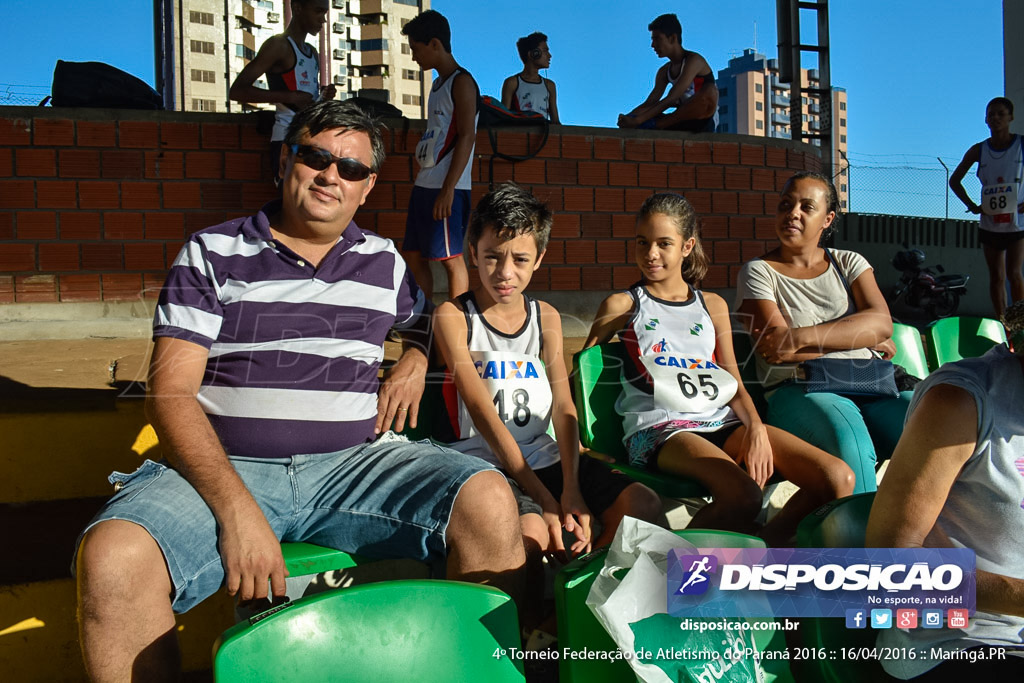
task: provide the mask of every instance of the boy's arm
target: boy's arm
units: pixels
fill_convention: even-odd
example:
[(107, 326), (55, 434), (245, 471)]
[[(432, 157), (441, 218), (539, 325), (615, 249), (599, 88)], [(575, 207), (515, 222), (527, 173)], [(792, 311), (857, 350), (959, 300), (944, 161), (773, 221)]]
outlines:
[(632, 312), (633, 306), (632, 296), (625, 292), (620, 292), (607, 297), (601, 304), (593, 322), (583, 348), (588, 348), (608, 341), (624, 328)]
[(526, 462), (517, 443), (496, 412), (491, 397), (477, 371), (466, 344), (468, 332), (464, 312), (458, 308), (454, 302), (448, 300), (435, 311), (433, 325), (436, 342), (448, 370), (452, 374), (459, 396), (472, 417), (474, 426), (484, 438), (502, 467), (524, 490), (527, 494), (541, 505), (553, 547), (557, 551), (564, 552), (561, 534), (560, 510), (556, 501)]
[(961, 161), (951, 174), (949, 181), (949, 186), (955, 196), (961, 200), (965, 205), (969, 213), (977, 214), (981, 214), (982, 210), (980, 206), (972, 200), (962, 185), (962, 180), (970, 168), (976, 163), (980, 163), (980, 149), (982, 143), (978, 143), (969, 148)]
[(254, 59), (241, 70), (229, 89), (229, 99), (245, 103), (283, 103), (298, 111), (313, 103), (313, 97), (305, 91), (271, 90), (256, 87), (254, 83), (261, 76), (272, 71), (278, 65), (285, 62), (291, 48), (284, 36), (273, 36), (264, 42)]
[(549, 104), (548, 108), (549, 114), (549, 121), (553, 124), (560, 124), (560, 121), (557, 108), (555, 83), (549, 79), (544, 79), (549, 93)]
[[(618, 118), (618, 125), (621, 127), (634, 127), (643, 121), (637, 119), (643, 114), (647, 114), (648, 110), (658, 104), (668, 84), (668, 71), (669, 65), (667, 64), (659, 68), (656, 74), (654, 87), (646, 99), (627, 114), (620, 114)], [(653, 113), (646, 116), (645, 121), (655, 114)]]
[(451, 164), (433, 208), (433, 220), (439, 220), (451, 216), (454, 194), (458, 180), (469, 162), (476, 137), (477, 90), (473, 78), (464, 72), (457, 75), (453, 83), (452, 94), (455, 112), (456, 141), (452, 154)]
[[(665, 97), (643, 109), (639, 108), (634, 114), (633, 121), (638, 125), (662, 113), (669, 108), (678, 106), (681, 102), (683, 95), (693, 82), (694, 78), (705, 69), (708, 68), (706, 61), (701, 55), (692, 52), (687, 54), (686, 61), (681, 75), (672, 86)], [(668, 81), (666, 66), (665, 79), (666, 86)]]
[(591, 531), (591, 513), (587, 507), (579, 487), (578, 467), (579, 461), (579, 435), (577, 415), (571, 395), (564, 361), (562, 344), (563, 340), (560, 316), (555, 308), (541, 301), (540, 305), (543, 336), (542, 356), (552, 393), (552, 407), (551, 418), (559, 448), (563, 479), (563, 491), (560, 499), (563, 527), (578, 538), (571, 548), (573, 555), (590, 551)]
[(505, 79), (503, 83), (501, 95), (501, 104), (507, 109), (512, 110), (512, 101), (516, 91), (517, 85), (517, 75), (513, 75)]

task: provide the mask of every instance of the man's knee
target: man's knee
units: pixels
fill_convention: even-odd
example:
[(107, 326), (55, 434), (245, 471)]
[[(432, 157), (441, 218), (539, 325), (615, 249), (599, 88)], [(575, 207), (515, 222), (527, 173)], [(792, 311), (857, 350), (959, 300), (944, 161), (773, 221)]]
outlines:
[(659, 495), (643, 484), (633, 483), (620, 493), (618, 499), (623, 501), (626, 514), (639, 519), (650, 522), (656, 522), (660, 520), (663, 514), (663, 506)]
[(166, 564), (160, 547), (146, 529), (134, 523), (121, 520), (109, 520), (97, 524), (85, 534), (79, 547), (77, 558), (77, 576), (80, 594), (83, 604), (95, 599), (108, 603), (120, 600), (132, 600), (144, 593), (170, 596), (171, 583)]
[(472, 476), (464, 483), (455, 499), (449, 524), (449, 540), (457, 543), (461, 536), (467, 533), (478, 536), (491, 530), (502, 535), (508, 535), (516, 539), (521, 537), (518, 510), (508, 482), (502, 474), (494, 470), (480, 472)]

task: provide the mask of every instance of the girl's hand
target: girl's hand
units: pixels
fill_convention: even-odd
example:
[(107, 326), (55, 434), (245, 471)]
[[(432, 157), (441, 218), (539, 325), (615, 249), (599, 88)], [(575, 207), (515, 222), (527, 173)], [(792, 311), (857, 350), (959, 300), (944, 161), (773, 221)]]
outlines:
[(768, 436), (767, 429), (762, 423), (746, 428), (744, 435), (737, 463), (744, 464), (750, 477), (757, 483), (759, 487), (763, 488), (774, 472), (772, 451)]
[(756, 341), (755, 349), (765, 361), (771, 364), (786, 363), (799, 349), (793, 337), (793, 330), (788, 327), (769, 327), (762, 330), (753, 330), (752, 335)]

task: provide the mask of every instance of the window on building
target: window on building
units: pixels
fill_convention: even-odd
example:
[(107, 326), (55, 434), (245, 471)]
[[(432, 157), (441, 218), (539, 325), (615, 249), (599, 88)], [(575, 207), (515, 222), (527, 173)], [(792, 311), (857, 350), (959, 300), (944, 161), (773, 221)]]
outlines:
[(354, 41), (354, 49), (358, 51), (379, 51), (388, 49), (387, 39), (371, 39), (369, 40)]
[(412, 105), (419, 106), (421, 103), (421, 96), (415, 95), (403, 94), (402, 99), (403, 104), (408, 105)]
[(211, 70), (191, 69), (191, 80), (194, 82), (215, 83), (215, 72)]
[(848, 191), (847, 186), (846, 184), (841, 184), (840, 187), (840, 191), (844, 193)]
[(724, 123), (720, 124), (719, 128), (721, 132), (728, 133), (729, 131), (729, 127), (728, 123)]
[(191, 52), (203, 54), (214, 54), (214, 43), (209, 41), (190, 40), (190, 48)]
[(756, 101), (755, 104), (755, 109), (758, 111), (763, 111), (764, 107), (763, 108), (763, 103), (760, 101)]
[(411, 49), (409, 45), (407, 43), (403, 43), (401, 46), (401, 53), (404, 55), (411, 55)]
[(844, 144), (846, 143), (847, 139), (846, 135), (841, 135), (840, 138), (840, 142)]
[(762, 93), (763, 91), (763, 85), (760, 83), (755, 83), (755, 92), (758, 93)]
[(720, 114), (727, 114), (729, 110), (727, 103), (722, 105), (720, 105), (719, 110)]
[(846, 103), (845, 101), (841, 101), (839, 104), (839, 106), (840, 110), (845, 111), (846, 109)]
[(847, 124), (846, 119), (844, 118), (840, 118), (840, 125), (841, 127), (845, 127)]
[(260, 8), (269, 10), (273, 10), (275, 9), (273, 0), (258, 0), (257, 4)]
[(809, 119), (808, 115), (805, 114), (801, 116), (802, 123), (803, 122), (807, 122)]
[(191, 102), (192, 108), (191, 106), (192, 111), (209, 112), (216, 112), (216, 104), (215, 100), (195, 98), (192, 98)]
[(406, 80), (412, 80), (417, 81), (421, 80), (421, 72), (416, 70), (408, 69), (402, 69), (402, 78)]
[(722, 87), (719, 91), (720, 97), (726, 97), (728, 94), (728, 88), (726, 87)]
[(802, 97), (801, 100), (801, 104), (803, 105), (807, 105), (809, 102), (807, 97)]
[(419, 0), (393, 0), (398, 4), (400, 4), (415, 7), (419, 7), (420, 5)]
[(251, 60), (255, 58), (255, 51), (243, 45), (239, 44), (240, 45), (236, 45), (236, 56)]
[(190, 11), (189, 15), (191, 24), (192, 23), (202, 24), (211, 26), (214, 25), (214, 15), (208, 12)]
[(760, 120), (756, 120), (755, 125), (756, 129), (761, 130), (765, 129), (764, 128), (764, 122)]

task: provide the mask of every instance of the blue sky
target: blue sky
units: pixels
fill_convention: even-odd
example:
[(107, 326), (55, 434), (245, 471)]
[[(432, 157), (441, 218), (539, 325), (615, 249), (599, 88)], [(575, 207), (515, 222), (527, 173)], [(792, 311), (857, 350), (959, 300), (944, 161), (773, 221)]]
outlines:
[[(834, 0), (830, 6), (833, 84), (847, 89), (849, 97), (849, 146), (851, 162), (865, 166), (893, 164), (937, 166), (936, 155), (954, 165), (970, 145), (988, 136), (983, 120), (985, 102), (1003, 92), (1002, 2), (949, 0)], [(436, 0), (433, 5), (453, 23), (453, 53), (477, 77), (483, 93), (499, 95), (502, 78), (522, 68), (513, 46), (516, 39), (537, 29), (548, 34), (553, 60), (547, 76), (557, 82), (562, 122), (580, 125), (613, 125), (617, 113), (631, 108), (649, 93), (659, 61), (649, 46), (648, 22), (662, 12), (676, 12), (683, 23), (683, 45), (704, 55), (716, 71), (756, 42), (758, 52), (776, 56), (775, 0), (736, 0), (653, 2), (530, 0), (487, 2), (476, 0)], [(53, 0), (42, 13), (34, 3), (6, 2), (0, 35), (0, 104), (7, 86), (39, 86), (46, 94), (56, 59), (105, 61), (154, 83), (152, 3), (144, 0), (113, 0), (103, 3)]]

